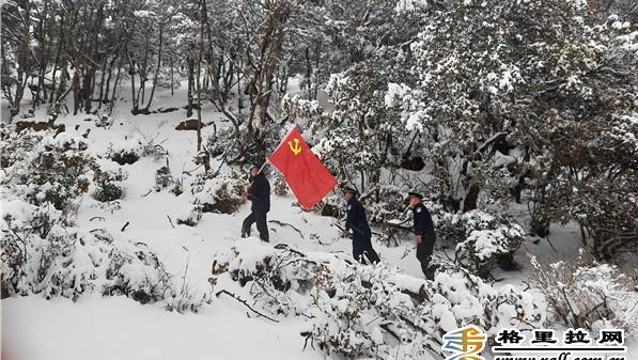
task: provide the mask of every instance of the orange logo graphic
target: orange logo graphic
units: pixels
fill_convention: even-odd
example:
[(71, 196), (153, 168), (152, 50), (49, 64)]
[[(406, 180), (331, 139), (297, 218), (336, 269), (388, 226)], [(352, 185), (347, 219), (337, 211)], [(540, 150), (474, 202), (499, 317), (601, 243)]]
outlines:
[(444, 344), (442, 349), (448, 351), (456, 353), (447, 357), (446, 360), (484, 360), (486, 359), (478, 354), (484, 349), (487, 336), (481, 329), (473, 325), (467, 326), (448, 333), (443, 336)]

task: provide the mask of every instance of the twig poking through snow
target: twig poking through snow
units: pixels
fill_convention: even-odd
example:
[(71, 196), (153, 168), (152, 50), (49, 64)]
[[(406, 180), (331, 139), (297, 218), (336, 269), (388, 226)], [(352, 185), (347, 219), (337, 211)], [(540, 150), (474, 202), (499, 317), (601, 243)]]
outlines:
[(550, 240), (549, 236), (547, 236), (546, 239), (553, 250), (557, 253), (558, 253), (558, 251), (554, 246)]
[(278, 225), (282, 227), (284, 227), (286, 226), (291, 228), (297, 231), (300, 235), (302, 239), (306, 239), (305, 238), (300, 230), (294, 226), (288, 223), (286, 223), (276, 220), (269, 220), (268, 222), (277, 224)]
[(89, 221), (92, 221), (98, 219), (101, 221), (105, 221), (105, 218), (100, 216), (95, 216), (89, 219)]
[(125, 225), (121, 228), (122, 233), (130, 223), (128, 220)]
[(171, 226), (173, 227), (171, 228), (175, 228), (174, 224), (173, 224), (172, 220), (168, 214), (167, 213), (167, 217)]
[(411, 247), (407, 246), (406, 246), (404, 250), (404, 252), (401, 258), (402, 259), (404, 259), (411, 253), (412, 249)]
[(244, 300), (240, 298), (234, 294), (229, 292), (226, 290), (222, 290), (216, 293), (216, 297), (220, 297), (218, 295), (225, 294), (231, 297), (245, 305), (246, 307), (256, 314), (276, 323), (280, 322), (279, 321), (261, 313), (255, 310)]

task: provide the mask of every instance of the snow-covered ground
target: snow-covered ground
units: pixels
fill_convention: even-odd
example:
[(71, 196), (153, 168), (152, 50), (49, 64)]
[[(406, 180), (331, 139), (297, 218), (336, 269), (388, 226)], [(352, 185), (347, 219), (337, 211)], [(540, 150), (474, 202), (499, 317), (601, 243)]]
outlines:
[[(180, 314), (166, 311), (161, 304), (143, 305), (121, 296), (110, 297), (82, 296), (76, 303), (62, 297), (47, 301), (39, 296), (9, 298), (2, 301), (2, 358), (14, 360), (175, 359), (311, 359), (324, 357), (320, 352), (303, 348), (304, 342), (300, 334), (309, 327), (303, 318), (283, 318), (276, 324), (250, 314), (246, 307), (229, 297), (216, 298), (199, 313)], [(228, 251), (239, 239), (241, 222), (249, 212), (249, 205), (244, 205), (238, 213), (231, 215), (205, 213), (196, 226), (177, 225), (176, 219), (189, 213), (192, 208), (190, 189), (191, 173), (198, 166), (193, 163), (196, 145), (195, 131), (176, 131), (175, 126), (186, 118), (184, 110), (162, 114), (131, 116), (127, 103), (120, 103), (113, 117), (115, 121), (110, 129), (96, 127), (94, 121), (85, 121), (86, 115), (60, 117), (58, 121), (65, 124), (68, 132), (80, 135), (91, 129), (87, 140), (92, 151), (103, 158), (98, 161), (104, 170), (121, 167), (104, 156), (111, 147), (126, 142), (155, 142), (168, 151), (168, 161), (173, 176), (183, 179), (184, 193), (177, 197), (168, 191), (153, 192), (156, 170), (167, 163), (165, 159), (142, 158), (134, 164), (121, 166), (130, 174), (125, 183), (125, 196), (119, 201), (121, 209), (104, 208), (89, 195), (85, 195), (78, 212), (77, 226), (86, 229), (105, 228), (125, 239), (144, 242), (158, 254), (170, 272), (192, 289), (210, 290), (211, 264), (217, 253)], [(298, 207), (292, 206), (294, 199), (291, 195), (281, 197), (273, 195), (269, 219), (293, 225), (304, 234), (303, 239), (295, 229), (273, 222), (269, 223), (272, 245), (283, 243), (303, 251), (333, 253), (350, 256), (351, 245), (348, 239), (340, 238), (335, 219), (304, 212)], [(514, 272), (495, 272), (496, 277), (505, 279), (501, 283), (523, 284), (530, 267), (526, 254), (531, 253), (546, 261), (559, 260), (574, 257), (580, 244), (579, 234), (575, 228), (552, 228), (551, 242), (557, 251), (544, 239), (536, 244), (527, 241), (518, 252), (517, 259), (523, 268)], [(422, 275), (412, 244), (407, 238), (399, 247), (389, 248), (375, 241), (374, 245), (384, 263), (400, 268), (403, 273), (420, 279)], [(173, 98), (168, 91), (160, 92), (155, 104), (164, 108), (183, 106), (185, 89), (179, 89)], [(213, 291), (225, 289), (247, 298), (246, 290), (227, 278), (221, 276)], [(203, 121), (207, 123), (215, 120), (219, 129), (224, 126), (223, 116), (209, 107), (204, 107)], [(633, 356), (638, 356), (638, 342), (633, 338), (629, 342)], [(202, 129), (204, 138), (213, 131), (212, 125)]]

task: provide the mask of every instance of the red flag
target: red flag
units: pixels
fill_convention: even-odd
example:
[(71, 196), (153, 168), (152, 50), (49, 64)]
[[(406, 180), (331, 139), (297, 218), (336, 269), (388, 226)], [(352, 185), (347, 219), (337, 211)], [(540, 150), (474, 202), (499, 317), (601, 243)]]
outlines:
[(285, 137), (269, 158), (269, 162), (279, 169), (283, 174), (287, 182), (303, 208), (308, 209), (312, 207), (320, 201), (337, 183), (335, 177), (327, 170), (319, 159), (311, 150), (303, 139), (297, 127), (295, 125)]

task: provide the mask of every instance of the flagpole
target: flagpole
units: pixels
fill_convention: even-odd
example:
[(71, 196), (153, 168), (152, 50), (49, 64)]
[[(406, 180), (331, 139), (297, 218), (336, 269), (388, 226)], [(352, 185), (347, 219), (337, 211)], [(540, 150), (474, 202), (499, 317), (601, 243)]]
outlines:
[(262, 165), (259, 170), (257, 174), (260, 174), (265, 167), (269, 162), (269, 160), (267, 157), (265, 161)]

